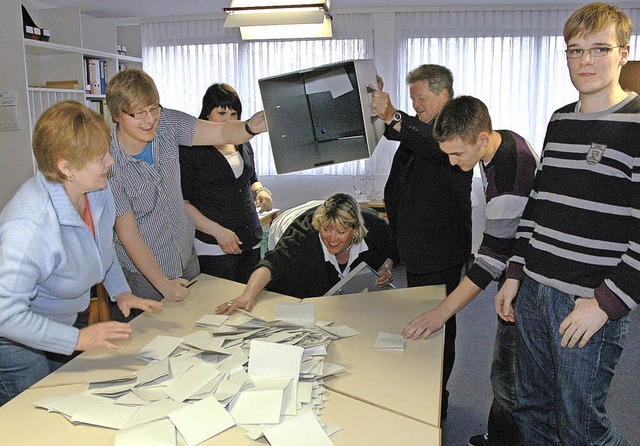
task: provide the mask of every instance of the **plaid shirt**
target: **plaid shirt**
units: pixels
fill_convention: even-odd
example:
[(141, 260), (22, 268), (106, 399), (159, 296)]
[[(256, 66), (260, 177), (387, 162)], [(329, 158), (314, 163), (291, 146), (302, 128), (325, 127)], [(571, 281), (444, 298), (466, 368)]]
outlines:
[[(185, 209), (181, 188), (179, 161), (179, 145), (191, 145), (195, 130), (196, 118), (175, 110), (163, 109), (152, 145), (153, 165), (130, 156), (122, 149), (116, 135), (117, 127), (113, 130), (112, 146), (110, 150), (115, 162), (111, 169), (110, 183), (114, 196), (116, 207), (116, 218), (133, 211), (141, 236), (150, 249), (164, 274), (169, 278), (180, 277), (191, 255), (194, 241), (195, 225)], [(123, 267), (131, 272), (140, 273), (127, 254), (116, 233), (114, 239), (117, 255)]]

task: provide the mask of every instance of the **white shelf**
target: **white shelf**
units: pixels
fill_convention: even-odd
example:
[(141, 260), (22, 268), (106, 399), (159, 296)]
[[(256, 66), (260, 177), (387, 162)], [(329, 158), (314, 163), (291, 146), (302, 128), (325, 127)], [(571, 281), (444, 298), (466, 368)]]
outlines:
[[(0, 168), (0, 209), (5, 204), (24, 180), (35, 172), (31, 148), (31, 134), (40, 115), (52, 105), (63, 100), (74, 100), (84, 104), (87, 100), (94, 103), (104, 101), (105, 95), (85, 95), (85, 58), (93, 58), (106, 62), (106, 82), (122, 67), (142, 67), (141, 50), (140, 27), (136, 25), (116, 26), (115, 19), (92, 19), (82, 15), (79, 7), (69, 7), (36, 9), (26, 4), (28, 11), (38, 26), (52, 31), (50, 41), (34, 40), (24, 38), (22, 23), (21, 0), (2, 0), (2, 13), (0, 17), (0, 60), (4, 61), (0, 80), (0, 91), (16, 92), (18, 130), (0, 132), (0, 157), (7, 161)], [(67, 81), (77, 81), (79, 89), (75, 90), (43, 87), (49, 81)], [(127, 45), (128, 55), (116, 54), (117, 44)], [(110, 116), (104, 116), (107, 121), (111, 121)]]
[(123, 61), (127, 62), (138, 63), (142, 64), (142, 58), (135, 57), (124, 55), (118, 55), (116, 56), (119, 61)]
[(69, 46), (50, 42), (33, 40), (24, 38), (25, 53), (40, 56), (45, 56), (66, 54), (70, 53), (83, 54), (83, 48)]
[(29, 87), (28, 90), (30, 92), (56, 93), (65, 93), (80, 94), (84, 94), (84, 90), (62, 89), (58, 88), (58, 89), (54, 88), (36, 87)]

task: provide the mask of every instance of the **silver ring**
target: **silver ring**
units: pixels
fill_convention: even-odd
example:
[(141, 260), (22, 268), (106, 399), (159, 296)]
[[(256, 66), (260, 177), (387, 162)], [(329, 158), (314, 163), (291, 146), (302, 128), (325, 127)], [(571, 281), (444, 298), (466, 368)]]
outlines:
[(232, 306), (232, 302), (230, 301), (228, 301), (227, 304), (228, 307), (231, 307)]

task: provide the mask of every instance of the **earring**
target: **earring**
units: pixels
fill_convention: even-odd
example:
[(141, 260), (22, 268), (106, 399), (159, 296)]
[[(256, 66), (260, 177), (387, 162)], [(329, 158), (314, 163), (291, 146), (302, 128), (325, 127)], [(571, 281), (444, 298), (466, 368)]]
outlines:
[(67, 177), (67, 178), (69, 182), (73, 182), (74, 180), (73, 174), (69, 174)]

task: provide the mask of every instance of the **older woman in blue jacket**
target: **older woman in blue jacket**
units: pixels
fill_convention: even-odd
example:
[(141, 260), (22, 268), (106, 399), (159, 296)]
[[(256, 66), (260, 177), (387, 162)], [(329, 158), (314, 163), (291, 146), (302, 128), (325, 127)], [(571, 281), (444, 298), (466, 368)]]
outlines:
[(102, 117), (77, 102), (65, 101), (55, 105), (45, 112), (36, 125), (33, 136), (33, 151), (40, 170), (22, 185), (0, 214), (0, 405), (5, 403), (61, 365), (74, 352), (104, 347), (115, 349), (119, 347), (111, 341), (128, 338), (132, 332), (129, 323), (103, 322), (80, 329), (73, 326), (78, 313), (88, 308), (91, 287), (101, 281), (125, 315), (134, 307), (146, 311), (160, 307), (161, 303), (132, 295), (113, 248), (114, 202), (107, 184), (108, 170), (113, 161), (108, 151), (111, 139), (109, 129)]

